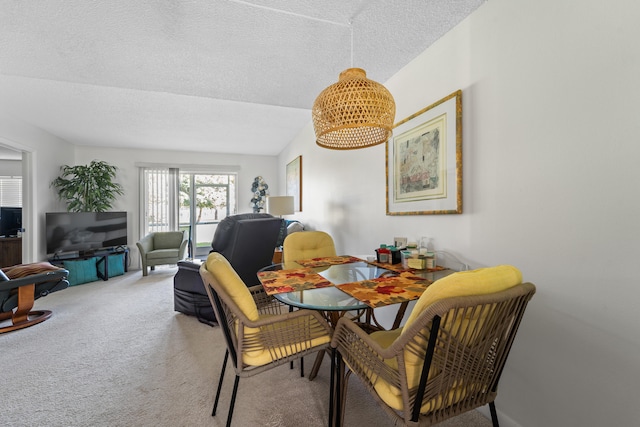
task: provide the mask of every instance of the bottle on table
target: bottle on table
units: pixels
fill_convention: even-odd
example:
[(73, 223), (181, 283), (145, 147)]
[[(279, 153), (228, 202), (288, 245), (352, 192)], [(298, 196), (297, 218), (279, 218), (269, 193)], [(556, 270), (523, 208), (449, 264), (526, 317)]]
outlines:
[(426, 236), (421, 238), (420, 243), (419, 254), (426, 256), (426, 269), (432, 269), (436, 267), (436, 256), (432, 238), (426, 237)]
[(388, 249), (386, 244), (381, 244), (378, 250), (377, 249), (378, 258), (378, 262), (383, 263), (390, 263), (390, 261), (391, 251)]

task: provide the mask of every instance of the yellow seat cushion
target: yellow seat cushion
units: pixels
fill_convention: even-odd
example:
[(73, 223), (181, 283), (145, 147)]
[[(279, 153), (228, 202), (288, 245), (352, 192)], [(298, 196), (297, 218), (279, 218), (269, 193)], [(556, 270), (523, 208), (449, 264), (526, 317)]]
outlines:
[[(522, 283), (522, 273), (515, 267), (507, 265), (493, 267), (455, 273), (439, 280), (430, 285), (416, 303), (403, 328), (390, 331), (381, 331), (371, 334), (371, 338), (384, 348), (389, 347), (417, 318), (427, 307), (440, 300), (452, 297), (489, 294), (505, 290)], [(402, 410), (402, 397), (399, 389), (383, 380), (378, 378), (374, 385), (377, 393), (391, 408)], [(423, 359), (412, 353), (405, 350), (404, 354), (407, 377), (407, 382), (410, 388), (417, 387), (423, 364)], [(463, 387), (453, 388), (449, 393), (447, 405), (460, 400), (466, 395)], [(436, 401), (427, 402), (421, 409), (422, 414), (431, 411), (444, 404), (441, 398)], [(482, 313), (475, 319), (457, 319), (452, 329), (467, 326), (469, 322), (476, 322), (481, 321), (480, 316), (488, 314)], [(397, 359), (387, 359), (384, 363), (398, 371)], [(430, 376), (437, 372), (432, 366)]]
[[(252, 295), (248, 288), (224, 256), (218, 253), (212, 253), (207, 257), (206, 269), (212, 274), (216, 281), (225, 291), (247, 318), (252, 321), (257, 321), (270, 315), (260, 315)], [(242, 363), (251, 366), (261, 366), (273, 362), (273, 356), (279, 358), (287, 356), (307, 348), (324, 344), (330, 342), (330, 336), (327, 334), (303, 343), (299, 343), (294, 346), (277, 347), (268, 349), (260, 346), (258, 341), (249, 349), (242, 352)], [(244, 336), (250, 340), (252, 336), (258, 335), (261, 329), (244, 327)], [(283, 322), (279, 326), (285, 328), (288, 322)], [(289, 322), (299, 322), (299, 320), (293, 320)]]
[[(307, 349), (329, 343), (331, 338), (329, 334), (326, 334), (314, 339), (285, 346), (267, 348), (261, 347), (260, 349), (249, 351), (244, 351), (242, 357), (242, 361), (245, 365), (252, 366), (261, 366), (271, 363), (274, 359), (280, 359)], [(293, 323), (299, 326), (300, 320), (298, 319), (294, 319), (277, 324), (280, 327), (285, 328), (289, 324)], [(251, 329), (249, 328), (245, 328), (245, 333)]]
[(287, 262), (322, 257), (331, 257), (336, 256), (336, 251), (333, 239), (329, 234), (321, 231), (300, 231), (287, 236), (284, 241), (283, 246), (283, 262)]

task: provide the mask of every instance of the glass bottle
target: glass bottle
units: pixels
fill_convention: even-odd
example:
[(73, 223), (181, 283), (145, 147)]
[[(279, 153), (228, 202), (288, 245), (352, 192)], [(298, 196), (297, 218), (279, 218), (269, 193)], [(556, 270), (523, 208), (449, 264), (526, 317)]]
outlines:
[(378, 262), (383, 263), (389, 263), (390, 261), (390, 250), (388, 249), (386, 244), (381, 244), (380, 247), (377, 252), (378, 254)]
[(420, 242), (420, 247), (419, 254), (426, 256), (426, 264), (427, 269), (432, 269), (436, 267), (436, 258), (435, 251), (432, 238), (422, 236)]

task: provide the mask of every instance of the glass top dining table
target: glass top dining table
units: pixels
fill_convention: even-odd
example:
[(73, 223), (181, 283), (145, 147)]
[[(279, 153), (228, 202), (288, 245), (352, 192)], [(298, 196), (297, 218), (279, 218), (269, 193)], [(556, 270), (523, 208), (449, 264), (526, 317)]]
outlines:
[[(357, 320), (362, 327), (367, 326), (370, 331), (384, 329), (378, 322), (372, 309), (365, 303), (344, 292), (335, 286), (277, 293), (272, 296), (290, 307), (315, 310), (322, 312), (329, 323), (335, 327), (340, 317), (351, 311), (357, 311), (352, 318)], [(319, 267), (307, 267), (313, 272), (318, 274), (333, 284), (337, 285), (373, 279), (388, 275), (397, 275), (399, 272), (362, 261), (340, 264), (336, 264)], [(412, 271), (413, 275), (421, 277), (430, 281), (434, 281), (453, 272), (452, 270), (428, 271)], [(265, 267), (259, 271), (296, 270), (304, 267), (295, 262), (286, 262)], [(324, 352), (319, 352), (309, 376), (310, 381), (317, 375), (323, 356)], [(398, 327), (402, 318), (408, 302), (402, 302), (399, 307), (393, 327)]]
[[(294, 307), (325, 311), (346, 311), (367, 309), (368, 305), (344, 292), (335, 286), (319, 288), (273, 294), (273, 296), (281, 302)], [(314, 272), (322, 276), (334, 285), (339, 285), (347, 283), (373, 279), (385, 276), (398, 274), (398, 272), (365, 262), (361, 261), (351, 263), (309, 268)], [(453, 270), (427, 271), (416, 270), (411, 273), (415, 275), (433, 281), (451, 274)], [(265, 267), (259, 271), (289, 270), (303, 268), (300, 264), (293, 262), (288, 262)]]

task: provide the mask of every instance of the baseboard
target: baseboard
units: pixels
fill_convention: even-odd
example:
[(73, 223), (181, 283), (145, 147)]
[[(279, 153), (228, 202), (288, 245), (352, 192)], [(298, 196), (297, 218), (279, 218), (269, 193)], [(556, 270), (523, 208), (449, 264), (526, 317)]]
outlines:
[[(496, 409), (499, 423), (501, 427), (522, 427), (522, 426), (509, 417), (499, 410), (499, 406), (500, 405), (496, 404)], [(487, 419), (491, 420), (489, 405), (486, 405), (477, 409), (480, 413), (484, 415)]]

